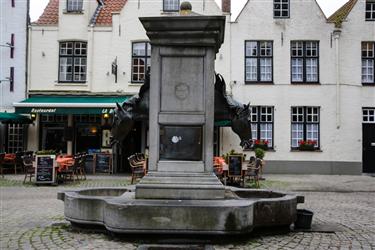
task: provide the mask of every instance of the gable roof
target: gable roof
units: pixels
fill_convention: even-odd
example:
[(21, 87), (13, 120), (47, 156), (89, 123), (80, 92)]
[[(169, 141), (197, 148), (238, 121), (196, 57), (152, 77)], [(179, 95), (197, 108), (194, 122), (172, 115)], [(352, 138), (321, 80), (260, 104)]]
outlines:
[[(90, 22), (95, 25), (109, 26), (112, 25), (112, 12), (117, 12), (121, 11), (127, 0), (103, 0), (98, 2), (98, 7), (93, 16)], [(59, 0), (50, 0), (39, 19), (33, 24), (40, 25), (57, 25), (59, 17)]]
[(357, 2), (357, 0), (350, 0), (346, 3), (329, 17), (327, 22), (334, 23), (336, 28), (341, 28), (342, 22), (346, 19), (350, 12)]
[(58, 18), (59, 4), (59, 0), (50, 0), (41, 16), (38, 19), (35, 23), (35, 24), (40, 25), (57, 25), (58, 23)]
[(127, 0), (105, 0), (103, 5), (99, 10), (99, 12), (94, 22), (97, 25), (108, 26), (112, 25), (112, 12), (117, 12), (121, 11), (125, 4), (126, 4)]
[[(238, 20), (244, 10), (250, 1), (251, 0), (247, 0), (245, 4), (243, 6), (241, 10), (237, 16), (235, 20), (235, 22), (238, 22)], [(325, 18), (326, 19), (327, 19), (325, 14), (317, 1), (318, 0), (314, 0), (314, 1), (318, 7), (320, 11), (323, 15)]]

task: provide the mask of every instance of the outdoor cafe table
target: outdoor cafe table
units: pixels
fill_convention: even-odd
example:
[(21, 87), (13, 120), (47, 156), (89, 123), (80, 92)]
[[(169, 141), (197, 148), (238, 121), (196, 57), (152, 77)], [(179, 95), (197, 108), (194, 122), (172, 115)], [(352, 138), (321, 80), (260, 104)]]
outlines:
[(56, 160), (58, 168), (58, 172), (61, 172), (67, 169), (72, 166), (73, 166), (74, 162), (74, 158), (71, 156), (61, 156), (63, 157), (58, 157)]
[(5, 154), (4, 159), (4, 163), (7, 163), (7, 165), (13, 164), (14, 166), (14, 171), (16, 175), (17, 173), (17, 167), (16, 158), (16, 154), (12, 153), (7, 153), (9, 154)]

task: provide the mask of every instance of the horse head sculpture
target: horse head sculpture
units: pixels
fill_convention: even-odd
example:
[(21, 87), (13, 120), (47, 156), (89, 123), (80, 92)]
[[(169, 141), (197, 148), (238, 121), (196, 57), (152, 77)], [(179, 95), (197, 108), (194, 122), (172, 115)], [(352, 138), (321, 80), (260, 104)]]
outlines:
[[(249, 120), (250, 111), (249, 104), (245, 105), (236, 101), (230, 96), (226, 94), (226, 85), (224, 79), (220, 74), (216, 74), (215, 89), (215, 120), (231, 120), (231, 129), (240, 137), (241, 141), (240, 145), (243, 147), (248, 147), (252, 144), (251, 137), (251, 126)], [(148, 121), (149, 101), (149, 96), (150, 76), (148, 71), (145, 77), (145, 83), (142, 85), (138, 95), (135, 95), (127, 100), (121, 105), (116, 103), (117, 108), (115, 109), (114, 114), (112, 128), (112, 134), (113, 138), (112, 143), (117, 143), (124, 140), (133, 127), (136, 121)]]
[(231, 127), (234, 132), (240, 137), (241, 141), (240, 146), (244, 148), (248, 148), (251, 146), (252, 142), (252, 136), (251, 125), (249, 121), (250, 113), (250, 107), (249, 109), (250, 104), (245, 104), (241, 107), (237, 107), (232, 120)]
[(126, 109), (122, 106), (120, 104), (116, 103), (116, 107), (114, 111), (113, 119), (112, 124), (112, 128), (111, 132), (112, 134), (112, 138), (111, 143), (114, 144), (114, 143), (118, 143), (124, 140), (133, 127), (135, 122), (133, 119), (131, 111), (132, 107)]

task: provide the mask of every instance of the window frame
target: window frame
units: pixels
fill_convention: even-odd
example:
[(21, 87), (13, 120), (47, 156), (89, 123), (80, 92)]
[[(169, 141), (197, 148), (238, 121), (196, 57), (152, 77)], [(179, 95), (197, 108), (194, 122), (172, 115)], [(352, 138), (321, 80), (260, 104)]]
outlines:
[[(290, 18), (290, 0), (286, 0), (287, 2), (288, 8), (287, 10), (288, 14), (287, 16), (283, 16), (283, 13), (284, 9), (282, 7), (283, 2), (282, 1), (284, 0), (273, 0), (273, 18), (278, 19), (285, 19)], [(280, 3), (280, 10), (277, 10), (275, 9), (275, 5), (279, 3), (276, 3), (276, 1), (279, 1)], [(280, 16), (275, 16), (275, 11), (280, 11)]]
[(11, 153), (15, 153), (20, 151), (24, 151), (25, 149), (26, 142), (27, 138), (27, 130), (26, 125), (22, 124), (17, 124), (11, 123), (7, 125), (6, 146), (7, 152)]
[[(273, 40), (245, 40), (244, 47), (244, 80), (245, 84), (273, 84), (274, 82), (274, 57)], [(271, 60), (271, 79), (270, 81), (266, 80), (261, 81), (261, 73), (260, 60), (263, 58), (270, 58)], [(249, 58), (255, 58), (257, 61), (256, 69), (257, 75), (257, 80), (247, 80), (246, 77), (246, 60)], [(261, 49), (259, 44), (263, 42), (269, 42), (271, 45), (271, 56), (262, 56), (261, 57), (260, 52)], [(257, 44), (257, 55), (255, 56), (247, 56), (246, 51), (246, 44), (252, 42), (256, 42)]]
[[(180, 8), (180, 0), (174, 0), (176, 1), (178, 2), (177, 9), (167, 9), (166, 7), (166, 3), (165, 5), (166, 0), (163, 0), (163, 12), (179, 12)], [(172, 0), (170, 0), (172, 1), (174, 1)]]
[[(255, 105), (249, 107), (251, 111), (250, 116), (248, 119), (251, 125), (256, 123), (257, 131), (256, 129), (257, 138), (252, 138), (253, 142), (252, 145), (248, 148), (245, 149), (249, 150), (253, 150), (254, 148), (254, 141), (257, 140), (264, 140), (266, 139), (261, 139), (261, 125), (264, 124), (271, 124), (272, 126), (272, 145), (267, 148), (273, 150), (274, 148), (275, 143), (274, 138), (274, 123), (275, 119), (274, 118), (275, 114), (275, 110), (274, 106), (262, 105)], [(271, 108), (272, 121), (271, 122), (267, 121), (262, 121), (261, 118), (262, 113), (261, 110), (263, 108)], [(252, 109), (256, 107), (257, 115), (256, 113), (257, 121), (252, 121), (254, 120), (250, 117), (253, 115)], [(251, 132), (253, 137), (253, 131), (251, 126)]]
[[(375, 124), (375, 107), (363, 107), (362, 110), (362, 123), (367, 124)], [(365, 121), (365, 116), (368, 119), (366, 120)], [(367, 114), (364, 113), (367, 112)], [(373, 114), (370, 114), (371, 113)]]
[[(131, 83), (136, 84), (143, 84), (147, 71), (148, 60), (151, 60), (151, 52), (150, 50), (150, 55), (148, 55), (148, 47), (151, 46), (150, 42), (148, 41), (132, 41), (131, 52)], [(133, 76), (134, 72), (133, 73), (134, 65), (134, 59), (136, 58), (143, 58), (145, 62), (145, 65), (144, 76), (143, 80), (133, 80)], [(145, 45), (145, 54), (144, 56), (140, 56), (134, 55), (133, 50), (134, 52), (134, 45), (138, 43), (144, 43)], [(150, 66), (151, 68), (151, 63)]]
[[(290, 43), (290, 80), (292, 84), (320, 84), (320, 42), (317, 40), (291, 40)], [(310, 58), (316, 58), (317, 60), (317, 80), (315, 81), (307, 81), (307, 65), (306, 61)], [(293, 80), (293, 59), (296, 58), (301, 58), (302, 60), (302, 81), (299, 81)], [(317, 55), (315, 56), (307, 56), (307, 43), (309, 43), (310, 42), (316, 42), (317, 50)], [(302, 49), (303, 55), (301, 56), (293, 56), (293, 43), (302, 43)]]
[[(361, 43), (361, 81), (362, 85), (367, 86), (375, 86), (375, 41), (364, 41), (362, 42)], [(363, 82), (362, 76), (363, 77), (362, 71), (363, 67), (363, 61), (365, 60), (370, 60), (372, 61), (372, 65), (373, 77), (372, 75), (373, 81), (371, 82)], [(368, 43), (372, 44), (372, 57), (364, 56), (363, 55), (362, 45), (366, 43)]]
[[(83, 84), (87, 82), (87, 68), (88, 64), (87, 57), (88, 47), (88, 43), (85, 41), (60, 41), (59, 44), (59, 54), (58, 73), (58, 83), (66, 83), (79, 84)], [(60, 78), (61, 73), (60, 69), (61, 63), (61, 58), (71, 58), (72, 60), (72, 80), (61, 80), (61, 76)], [(85, 80), (74, 80), (75, 70), (75, 60), (73, 60), (77, 58), (86, 59), (85, 72)], [(65, 43), (73, 43), (72, 51), (72, 55), (61, 55), (61, 45)], [(86, 49), (86, 51), (85, 55), (77, 55), (75, 54), (76, 44), (80, 43), (86, 45), (85, 51)]]
[[(321, 147), (321, 135), (320, 137), (321, 131), (320, 127), (321, 115), (321, 107), (319, 106), (291, 106), (290, 115), (291, 113), (290, 120), (291, 118), (290, 137), (290, 142), (291, 150), (299, 150), (299, 144), (297, 147), (293, 147), (293, 124), (303, 124), (303, 140), (306, 141), (307, 139), (307, 124), (318, 124), (318, 138), (316, 147), (314, 149), (315, 151), (319, 151)], [(307, 119), (307, 109), (310, 108), (317, 108), (318, 112), (318, 122), (308, 122)], [(303, 120), (302, 122), (296, 121), (298, 122), (293, 122), (293, 108), (302, 108), (303, 110)]]
[[(82, 13), (83, 11), (83, 5), (84, 1), (82, 0), (66, 0), (66, 12), (69, 13)], [(70, 1), (81, 2), (82, 9), (81, 7), (81, 9), (73, 10), (74, 9), (70, 10), (69, 7), (69, 2), (72, 2)]]
[[(365, 21), (375, 21), (375, 1), (373, 0), (366, 0), (365, 3)], [(369, 8), (371, 8), (370, 11), (367, 11), (367, 7), (368, 5), (372, 7)], [(373, 17), (367, 18), (367, 13), (370, 13), (370, 17), (371, 16)]]

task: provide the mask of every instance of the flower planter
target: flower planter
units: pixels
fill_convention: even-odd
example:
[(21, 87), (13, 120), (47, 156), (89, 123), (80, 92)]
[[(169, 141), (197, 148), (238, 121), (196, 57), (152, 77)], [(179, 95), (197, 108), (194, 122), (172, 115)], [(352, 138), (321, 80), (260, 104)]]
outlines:
[(297, 209), (297, 218), (294, 224), (295, 228), (304, 229), (310, 229), (311, 227), (312, 220), (314, 212), (304, 209)]
[(304, 144), (306, 145), (300, 145), (299, 148), (300, 151), (314, 151), (316, 150), (315, 145), (310, 145)]
[(254, 144), (253, 147), (254, 151), (256, 148), (260, 148), (266, 151), (268, 150), (268, 145), (264, 144)]

